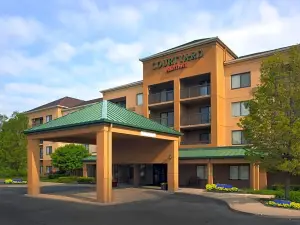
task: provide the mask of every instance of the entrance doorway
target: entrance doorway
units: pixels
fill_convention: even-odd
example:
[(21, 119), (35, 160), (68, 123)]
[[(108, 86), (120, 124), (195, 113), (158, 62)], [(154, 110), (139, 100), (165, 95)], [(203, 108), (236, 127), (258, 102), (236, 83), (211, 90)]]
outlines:
[(158, 186), (160, 186), (162, 182), (167, 182), (167, 165), (165, 164), (153, 164), (153, 185)]

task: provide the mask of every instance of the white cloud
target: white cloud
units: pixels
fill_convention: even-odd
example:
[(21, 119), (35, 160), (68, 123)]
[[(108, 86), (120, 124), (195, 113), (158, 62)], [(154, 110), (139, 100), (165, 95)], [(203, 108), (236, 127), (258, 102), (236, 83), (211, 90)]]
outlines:
[(33, 70), (42, 70), (47, 63), (48, 63), (46, 58), (40, 57), (29, 57), (18, 51), (8, 51), (2, 53), (2, 56), (0, 56), (0, 76), (3, 75), (11, 75), (15, 76), (20, 75), (25, 72)]
[[(173, 6), (168, 2), (154, 1), (140, 2), (134, 6), (109, 3), (108, 7), (104, 8), (101, 1), (85, 0), (80, 0), (78, 6), (75, 0), (62, 4), (58, 12), (61, 26), (50, 31), (46, 25), (34, 19), (18, 17), (0, 17), (0, 27), (4, 26), (4, 33), (0, 37), (0, 75), (13, 75), (18, 76), (14, 81), (6, 82), (0, 96), (0, 111), (8, 112), (17, 109), (29, 109), (67, 95), (79, 98), (86, 99), (99, 97), (99, 90), (109, 88), (142, 79), (142, 64), (138, 59), (195, 39), (207, 37), (218, 36), (235, 52), (239, 55), (261, 51), (297, 43), (300, 39), (300, 30), (296, 29), (300, 22), (299, 9), (287, 10), (291, 8), (289, 3), (280, 2), (280, 8), (272, 1), (262, 1), (238, 0), (229, 8), (213, 13), (202, 7), (186, 8), (189, 3), (181, 2)], [(31, 47), (24, 49), (27, 44), (36, 44), (40, 38), (48, 41), (41, 52), (31, 54)], [(9, 42), (5, 50), (1, 50), (2, 44)], [(24, 79), (31, 78), (30, 82)], [(22, 44), (22, 49), (18, 48)]]
[[(93, 0), (80, 0), (79, 3), (80, 9), (76, 10), (62, 10), (59, 14), (59, 19), (64, 25), (70, 29), (75, 29), (79, 31), (96, 31), (103, 30), (109, 28), (109, 29), (124, 28), (131, 29), (136, 28), (140, 21), (143, 17), (140, 13), (135, 7), (118, 5), (109, 5), (108, 8), (104, 8), (100, 3), (98, 4)], [(80, 33), (80, 35), (84, 35), (84, 33)]]
[(6, 45), (11, 46), (12, 42), (15, 45), (21, 45), (33, 43), (35, 40), (43, 36), (44, 29), (41, 23), (34, 19), (30, 18), (25, 18), (18, 16), (3, 16), (5, 17), (0, 17), (0, 26), (1, 30), (0, 41), (0, 48), (4, 48), (8, 46)]
[(63, 43), (56, 44), (58, 45), (53, 49), (53, 56), (56, 60), (63, 61), (69, 61), (76, 53), (76, 49), (68, 43), (63, 42)]

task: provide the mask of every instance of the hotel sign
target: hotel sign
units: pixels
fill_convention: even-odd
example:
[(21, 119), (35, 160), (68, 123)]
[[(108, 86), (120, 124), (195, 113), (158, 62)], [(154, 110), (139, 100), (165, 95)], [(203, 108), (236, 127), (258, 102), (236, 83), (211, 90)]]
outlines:
[(202, 50), (198, 50), (200, 51), (190, 53), (190, 54), (177, 55), (177, 56), (159, 61), (153, 63), (153, 70), (164, 68), (166, 68), (166, 72), (170, 72), (176, 70), (182, 69), (187, 67), (187, 62), (197, 60), (203, 57), (203, 52)]

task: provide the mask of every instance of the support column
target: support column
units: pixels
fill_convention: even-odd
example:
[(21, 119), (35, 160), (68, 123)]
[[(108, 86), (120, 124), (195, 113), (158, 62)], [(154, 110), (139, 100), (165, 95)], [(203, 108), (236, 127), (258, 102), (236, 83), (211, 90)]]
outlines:
[(256, 168), (255, 164), (250, 164), (250, 187), (255, 190), (256, 190), (256, 170), (255, 166)]
[(174, 129), (180, 131), (180, 79), (178, 78), (177, 77), (174, 81)]
[(257, 163), (255, 166), (255, 186), (256, 190), (259, 190), (260, 188), (260, 184), (259, 179), (260, 181), (260, 174), (259, 176), (260, 170), (259, 166)]
[(96, 186), (97, 194), (97, 201), (104, 203), (107, 203), (112, 202), (112, 134), (111, 130), (107, 127), (103, 127), (103, 129), (98, 132), (96, 137), (97, 143), (97, 161), (96, 165), (97, 187)]
[(213, 164), (210, 162), (208, 162), (207, 167), (207, 171), (208, 175), (207, 173), (208, 184), (213, 184), (214, 180), (213, 182)]
[(260, 168), (259, 171), (259, 188), (262, 189), (266, 189), (267, 187), (267, 173), (264, 169)]
[(179, 177), (178, 170), (178, 152), (179, 144), (177, 139), (176, 141), (172, 141), (168, 146), (169, 154), (167, 169), (167, 175), (168, 191), (170, 192), (174, 192), (178, 190), (178, 175)]
[(139, 164), (135, 164), (134, 167), (134, 172), (133, 181), (134, 187), (138, 187), (140, 184), (140, 166)]
[(39, 146), (39, 140), (37, 140), (27, 139), (28, 143), (27, 144), (27, 168), (28, 166), (27, 185), (28, 195), (30, 195), (34, 196), (39, 194), (40, 192), (40, 182), (39, 177), (40, 165)]
[(83, 163), (83, 177), (88, 177), (87, 164), (85, 163)]
[(149, 86), (145, 84), (143, 84), (143, 113), (144, 117), (149, 118), (149, 110), (148, 106), (149, 90)]

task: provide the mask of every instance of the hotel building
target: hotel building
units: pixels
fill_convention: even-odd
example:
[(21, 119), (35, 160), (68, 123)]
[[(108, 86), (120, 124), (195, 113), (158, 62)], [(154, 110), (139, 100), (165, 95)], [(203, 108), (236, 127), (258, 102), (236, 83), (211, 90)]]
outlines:
[[(250, 188), (259, 189), (283, 181), (280, 173), (273, 174), (264, 172), (258, 165), (249, 163), (245, 159), (243, 146), (246, 142), (242, 131), (237, 124), (241, 118), (249, 113), (243, 102), (252, 98), (252, 92), (259, 83), (261, 62), (266, 58), (278, 52), (285, 52), (288, 47), (238, 57), (226, 44), (216, 37), (196, 40), (144, 58), (140, 59), (143, 64), (143, 80), (101, 91), (104, 100), (113, 102), (129, 110), (169, 127), (182, 133), (179, 144), (179, 186), (189, 186), (203, 188), (208, 183), (228, 183), (240, 188)], [(163, 163), (147, 163), (138, 165), (124, 164), (113, 164), (113, 177), (121, 183), (127, 183), (137, 185), (157, 185), (167, 181), (167, 166)], [(63, 99), (50, 103), (51, 107), (45, 105), (27, 112), (32, 125), (38, 122), (50, 120), (48, 115), (52, 115), (52, 119), (62, 116), (70, 112), (84, 108), (103, 100), (101, 99), (93, 100), (89, 102), (66, 97), (71, 101), (62, 103)], [(83, 175), (88, 176), (96, 176), (96, 156), (92, 155), (84, 160)], [(47, 156), (47, 146), (52, 146), (53, 151), (58, 146), (62, 144), (41, 143)], [(50, 163), (49, 158), (42, 158), (44, 167)], [(95, 146), (89, 145), (90, 153), (95, 152)], [(144, 146), (140, 146), (142, 152)], [(297, 182), (296, 178), (291, 182)]]

